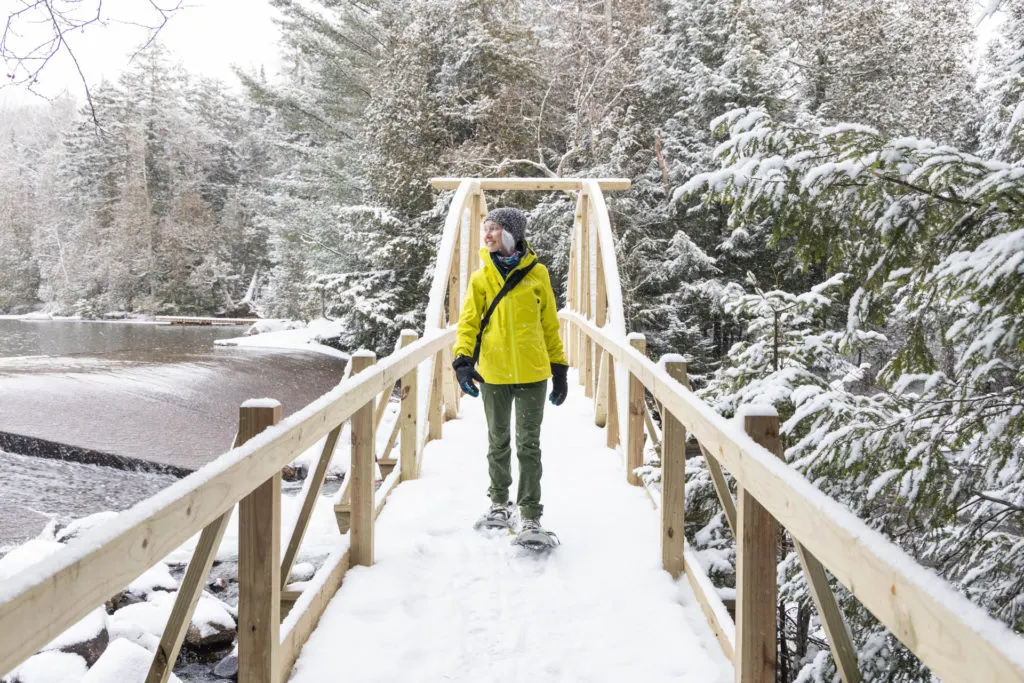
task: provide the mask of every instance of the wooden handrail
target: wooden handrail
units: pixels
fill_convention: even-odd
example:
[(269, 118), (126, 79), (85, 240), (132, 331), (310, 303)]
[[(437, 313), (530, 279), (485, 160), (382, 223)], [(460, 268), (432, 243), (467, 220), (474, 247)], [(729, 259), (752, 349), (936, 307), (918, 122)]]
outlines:
[(88, 532), (62, 550), (4, 582), (0, 589), (0, 633), (19, 635), (0, 639), (0, 672), (8, 672), (226, 512), (277, 473), (303, 451), (312, 446), (386, 388), (454, 341), (454, 329), (435, 331), (381, 361), (373, 367), (340, 383), (337, 387), (303, 409), (168, 488), (125, 511), (107, 525)]
[(626, 178), (604, 178), (595, 180), (578, 178), (475, 178), (435, 177), (430, 180), (432, 187), (439, 190), (454, 190), (459, 188), (460, 184), (466, 180), (478, 182), (481, 191), (506, 191), (510, 190), (527, 191), (580, 191), (586, 182), (596, 182), (603, 191), (619, 191), (628, 190), (632, 182)]
[(946, 681), (998, 681), (1002, 683), (1024, 683), (1024, 641), (856, 516), (728, 422), (686, 388), (627, 343), (575, 313), (563, 310), (559, 316), (578, 328), (638, 379), (705, 448), (707, 454), (728, 468), (744, 491), (758, 501), (791, 535), (860, 600), (866, 608), (939, 677)]

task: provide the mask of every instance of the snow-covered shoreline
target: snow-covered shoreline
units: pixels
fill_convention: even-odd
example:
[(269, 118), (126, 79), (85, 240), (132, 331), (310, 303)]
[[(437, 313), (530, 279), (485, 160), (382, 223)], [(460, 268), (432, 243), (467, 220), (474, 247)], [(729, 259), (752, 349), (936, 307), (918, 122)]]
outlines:
[(337, 358), (347, 360), (350, 355), (321, 342), (326, 339), (336, 338), (344, 331), (340, 322), (323, 319), (316, 319), (307, 323), (299, 321), (275, 320), (264, 320), (252, 325), (243, 336), (216, 340), (214, 345), (270, 349), (312, 351), (325, 354)]

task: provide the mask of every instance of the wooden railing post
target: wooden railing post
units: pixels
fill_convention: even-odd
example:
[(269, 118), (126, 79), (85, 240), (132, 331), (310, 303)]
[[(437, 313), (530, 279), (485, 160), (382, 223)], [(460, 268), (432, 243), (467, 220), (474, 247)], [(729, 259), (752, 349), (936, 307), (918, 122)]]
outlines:
[[(418, 409), (417, 384), (418, 367), (414, 367), (401, 379), (400, 434), (400, 474), (401, 480), (406, 481), (418, 478), (419, 468), (417, 448), (417, 431)], [(419, 339), (417, 333), (411, 330), (405, 330), (401, 332), (400, 343), (403, 348)]]
[[(595, 343), (595, 352), (594, 365), (597, 376), (595, 383), (595, 424), (600, 427), (604, 427), (607, 422), (608, 398), (608, 384), (607, 369), (604, 359), (606, 353), (603, 348)], [(594, 319), (596, 327), (604, 327), (607, 322), (608, 303), (607, 298), (607, 289), (599, 235), (595, 235), (596, 281), (596, 307)]]
[(442, 384), (444, 380), (444, 374), (443, 352), (438, 352), (432, 360), (433, 365), (432, 378), (428, 398), (427, 415), (428, 441), (441, 438), (443, 417), (442, 413), (443, 401), (443, 393)]
[[(774, 683), (777, 657), (777, 560), (776, 555), (777, 537), (776, 522), (754, 497), (740, 487), (738, 491), (737, 529), (736, 614), (736, 643), (734, 664), (737, 683)], [(777, 453), (779, 445), (779, 419), (773, 408), (744, 416), (744, 429), (751, 438), (772, 453)]]
[[(351, 462), (348, 474), (351, 497), (350, 558), (352, 565), (372, 566), (374, 557), (374, 525), (373, 521), (374, 503), (374, 480), (375, 448), (373, 403), (369, 402), (355, 411), (351, 418)], [(375, 353), (368, 351), (358, 351), (352, 354), (353, 374), (359, 373), (376, 363)]]
[[(644, 386), (634, 374), (630, 372), (628, 388), (628, 413), (626, 458), (627, 480), (631, 485), (638, 486), (642, 483), (635, 470), (643, 465), (644, 433)], [(642, 354), (646, 354), (646, 339), (643, 334), (633, 333), (628, 336), (629, 343)]]
[[(279, 472), (239, 501), (239, 529), (238, 572), (239, 594), (238, 617), (238, 680), (256, 683), (276, 683), (279, 677), (280, 635), (280, 534), (281, 476)], [(281, 420), (281, 405), (275, 401), (257, 400), (244, 402), (240, 409), (238, 443), (244, 443)]]
[(606, 447), (613, 449), (620, 444), (620, 431), (618, 407), (618, 399), (616, 391), (615, 368), (615, 363), (610, 353), (605, 353), (605, 367), (601, 373), (607, 376), (607, 387), (606, 392), (607, 408), (606, 435)]
[[(578, 304), (580, 315), (590, 321), (590, 291), (591, 269), (590, 246), (591, 235), (589, 215), (589, 198), (584, 190), (581, 195), (580, 259), (579, 300)], [(584, 387), (584, 394), (587, 398), (592, 396), (592, 391), (588, 384), (592, 376), (592, 357), (590, 337), (581, 331), (579, 333), (579, 364), (578, 381), (580, 385)]]
[[(684, 527), (685, 515), (684, 511), (685, 495), (685, 453), (686, 431), (682, 424), (671, 414), (663, 410), (662, 414), (663, 426), (661, 461), (662, 465), (662, 549), (663, 567), (674, 579), (679, 577), (684, 570), (684, 558), (685, 540)], [(684, 385), (688, 384), (687, 373), (687, 365), (683, 361), (674, 359), (663, 359), (663, 364), (670, 376)]]

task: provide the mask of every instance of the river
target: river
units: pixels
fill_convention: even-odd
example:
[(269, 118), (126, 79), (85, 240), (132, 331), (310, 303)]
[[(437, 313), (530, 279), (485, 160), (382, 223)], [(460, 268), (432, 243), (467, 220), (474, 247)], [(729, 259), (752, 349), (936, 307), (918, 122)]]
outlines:
[(50, 519), (62, 522), (104, 509), (124, 509), (172, 482), (175, 477), (156, 471), (162, 464), (181, 469), (198, 468), (230, 448), (237, 425), (239, 404), (249, 398), (269, 397), (279, 399), (287, 416), (335, 386), (343, 374), (344, 360), (319, 353), (214, 346), (215, 339), (241, 336), (246, 328), (234, 326), (196, 327), (106, 322), (0, 320), (0, 432), (45, 440), (42, 452), (56, 443), (141, 461), (136, 471), (0, 452), (0, 549), (34, 536)]

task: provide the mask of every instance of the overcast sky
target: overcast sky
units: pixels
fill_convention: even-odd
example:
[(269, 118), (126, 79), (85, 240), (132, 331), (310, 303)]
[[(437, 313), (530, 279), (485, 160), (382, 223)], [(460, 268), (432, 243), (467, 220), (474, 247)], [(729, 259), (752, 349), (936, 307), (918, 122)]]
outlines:
[[(278, 28), (272, 20), (276, 13), (265, 0), (185, 0), (184, 8), (175, 13), (160, 33), (160, 40), (189, 71), (221, 79), (233, 84), (238, 84), (231, 71), (232, 63), (245, 69), (265, 67), (269, 76), (278, 69)], [(114, 79), (127, 67), (129, 58), (148, 35), (147, 30), (128, 22), (152, 25), (157, 19), (143, 0), (103, 0), (103, 15), (107, 20), (104, 25), (93, 25), (67, 38), (89, 83), (94, 85), (103, 78)], [(55, 96), (65, 91), (84, 101), (81, 81), (70, 59), (62, 53), (48, 64), (40, 76), (36, 90), (48, 96)], [(23, 89), (10, 86), (0, 89), (0, 101), (30, 101), (37, 98)], [(21, 5), (20, 0), (0, 0), (0, 21), (5, 20), (13, 8)], [(23, 26), (23, 44), (28, 44), (32, 26)], [(174, 0), (166, 0), (165, 5), (172, 5)], [(95, 4), (86, 0), (85, 5)]]

